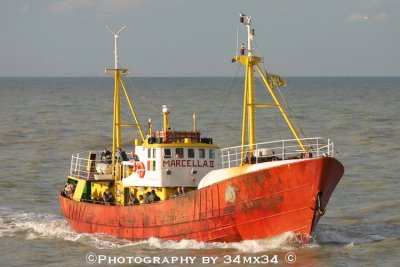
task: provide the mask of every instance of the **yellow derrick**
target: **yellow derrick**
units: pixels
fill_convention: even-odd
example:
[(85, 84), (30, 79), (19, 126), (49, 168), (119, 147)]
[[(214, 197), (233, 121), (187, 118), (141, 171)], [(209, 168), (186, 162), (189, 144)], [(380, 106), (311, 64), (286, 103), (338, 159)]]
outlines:
[[(274, 107), (278, 108), (284, 119), (303, 151), (306, 152), (306, 148), (300, 139), (299, 133), (294, 126), (287, 113), (281, 104), (273, 89), (278, 87), (287, 85), (286, 81), (277, 75), (269, 73), (265, 75), (258, 64), (263, 61), (263, 57), (253, 56), (238, 56), (232, 60), (239, 62), (245, 66), (246, 70), (244, 89), (243, 109), (242, 126), (242, 164), (244, 163), (245, 155), (244, 146), (249, 145), (250, 151), (255, 150), (256, 138), (255, 113), (255, 108), (260, 107)], [(267, 90), (270, 94), (275, 104), (261, 104), (255, 103), (254, 92), (254, 67), (258, 72)]]

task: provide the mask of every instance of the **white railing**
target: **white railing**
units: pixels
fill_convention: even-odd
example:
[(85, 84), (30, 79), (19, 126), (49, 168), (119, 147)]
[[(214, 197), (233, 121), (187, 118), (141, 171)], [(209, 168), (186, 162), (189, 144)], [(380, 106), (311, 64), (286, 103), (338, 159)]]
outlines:
[[(71, 160), (70, 172), (69, 175), (74, 177), (87, 180), (98, 179), (110, 179), (113, 175), (118, 177), (119, 173), (121, 173), (123, 178), (128, 177), (132, 173), (135, 163), (128, 161), (124, 161), (120, 163), (115, 160), (115, 164), (121, 164), (119, 169), (117, 167), (117, 174), (112, 168), (110, 162), (105, 162), (101, 161), (101, 152), (85, 152), (83, 153), (77, 153), (72, 155)], [(85, 157), (79, 156), (83, 154), (88, 156)]]
[[(87, 152), (83, 153), (79, 153), (73, 154), (71, 158), (70, 175), (71, 176), (78, 178), (85, 179), (87, 180), (94, 179), (94, 175), (102, 173), (102, 172), (103, 171), (99, 172), (98, 167), (98, 163), (103, 163), (100, 159), (101, 152)], [(86, 157), (79, 156), (82, 154), (87, 155)]]
[(307, 150), (305, 154), (303, 150), (296, 139), (290, 139), (259, 143), (251, 145), (230, 147), (221, 149), (221, 163), (223, 168), (235, 167), (240, 165), (243, 163), (258, 163), (270, 161), (294, 159), (328, 156), (333, 157), (335, 153), (334, 150), (334, 143), (327, 139), (327, 140), (320, 137), (316, 137), (312, 138), (308, 138), (300, 139)]

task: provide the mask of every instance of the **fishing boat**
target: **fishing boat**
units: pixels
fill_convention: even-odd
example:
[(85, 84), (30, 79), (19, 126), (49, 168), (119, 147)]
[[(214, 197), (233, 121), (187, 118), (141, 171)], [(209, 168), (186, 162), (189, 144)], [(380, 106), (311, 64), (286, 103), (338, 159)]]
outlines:
[[(264, 239), (290, 231), (307, 240), (326, 211), (328, 202), (344, 171), (344, 167), (336, 158), (334, 144), (331, 140), (318, 137), (310, 138), (302, 137), (276, 92), (277, 88), (286, 85), (286, 81), (280, 77), (262, 70), (263, 57), (255, 55), (254, 32), (251, 16), (240, 14), (240, 22), (247, 31), (247, 47), (243, 43), (232, 61), (242, 64), (245, 68), (242, 121), (241, 145), (220, 149), (211, 138), (203, 138), (196, 126), (196, 118), (193, 114), (193, 124), (182, 130), (170, 130), (171, 109), (166, 105), (162, 106), (163, 126), (161, 131), (153, 131), (152, 122), (148, 122), (148, 131), (144, 132), (122, 78), (130, 72), (119, 66), (117, 41), (120, 33), (125, 27), (116, 33), (112, 32), (115, 42), (115, 67), (105, 72), (115, 79), (113, 112), (112, 151), (78, 153), (72, 155), (69, 175), (64, 189), (58, 194), (62, 213), (75, 231), (85, 233), (101, 233), (133, 240), (141, 240), (153, 237), (165, 240), (175, 240), (190, 239), (200, 241), (236, 242), (244, 240)], [(276, 108), (293, 135), (293, 139), (257, 142), (255, 111), (259, 108)], [(128, 159), (122, 147), (122, 130), (125, 126), (136, 127), (139, 133), (136, 139), (130, 141), (134, 151)], [(256, 73), (272, 98), (272, 103), (255, 103), (254, 81)], [(121, 99), (124, 95), (132, 115), (132, 122), (121, 121)]]

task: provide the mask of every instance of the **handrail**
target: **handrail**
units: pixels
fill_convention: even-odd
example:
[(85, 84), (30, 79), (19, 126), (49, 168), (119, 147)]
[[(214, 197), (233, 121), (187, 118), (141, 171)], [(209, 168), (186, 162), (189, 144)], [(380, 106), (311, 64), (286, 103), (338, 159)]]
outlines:
[[(89, 180), (94, 179), (94, 175), (97, 174), (102, 174), (102, 172), (98, 170), (98, 163), (106, 163), (104, 162), (103, 162), (99, 159), (101, 154), (101, 152), (94, 152), (89, 152), (72, 154), (71, 159), (70, 172), (69, 174), (70, 176), (82, 179)], [(90, 154), (96, 154), (96, 159), (91, 159), (89, 158)], [(81, 155), (84, 154), (89, 156), (86, 157), (82, 157)]]
[(226, 168), (239, 166), (245, 163), (257, 163), (269, 161), (295, 159), (326, 156), (333, 157), (335, 153), (334, 148), (334, 143), (321, 137), (315, 137), (311, 138), (304, 138), (300, 140), (306, 144), (307, 152), (305, 154), (303, 149), (299, 144), (297, 139), (288, 139), (265, 142), (243, 146), (235, 146), (221, 149), (221, 163), (223, 168)]
[[(224, 148), (220, 150), (221, 156), (220, 154), (222, 168), (227, 168), (239, 166), (245, 163), (259, 163), (269, 161), (282, 160), (297, 159), (309, 157), (319, 157), (324, 156), (335, 157), (334, 143), (329, 139), (325, 139), (321, 137), (316, 137), (312, 138), (305, 138), (301, 139), (306, 146), (307, 150), (307, 153), (304, 152), (296, 139), (291, 139), (279, 140), (254, 144)], [(103, 162), (97, 158), (100, 158), (101, 152), (88, 152), (86, 153), (78, 153), (71, 155), (70, 176), (87, 180), (91, 180), (95, 178), (95, 174), (100, 174), (97, 164)], [(125, 170), (127, 164), (131, 165), (131, 163), (125, 163), (122, 168), (122, 177), (129, 176), (130, 173)], [(94, 160), (89, 159), (89, 154), (90, 153), (96, 153), (96, 159)], [(86, 158), (80, 156), (85, 154), (88, 155)]]
[[(116, 170), (112, 170), (111, 163), (107, 163), (100, 160), (101, 151), (95, 152), (89, 151), (91, 152), (82, 152), (71, 155), (71, 160), (70, 171), (69, 175), (73, 177), (88, 180), (94, 179), (95, 175), (108, 174), (112, 174)], [(126, 170), (126, 166), (135, 164), (131, 162), (123, 161), (121, 165), (122, 174), (122, 178), (127, 177), (129, 172)], [(90, 154), (96, 154), (96, 159), (90, 159)], [(82, 157), (81, 154), (88, 155), (87, 157)], [(100, 166), (99, 163), (107, 164)], [(114, 163), (118, 165), (118, 160)]]

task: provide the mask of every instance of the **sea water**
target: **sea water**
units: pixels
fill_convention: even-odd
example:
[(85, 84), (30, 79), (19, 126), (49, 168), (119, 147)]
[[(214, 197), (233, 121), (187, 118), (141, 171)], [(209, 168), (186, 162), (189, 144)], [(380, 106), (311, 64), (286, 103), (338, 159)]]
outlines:
[[(66, 181), (72, 153), (94, 151), (111, 148), (113, 93), (113, 82), (111, 78), (95, 77), (90, 78), (0, 78), (0, 245), (1, 266), (59, 266), (112, 265), (159, 266), (158, 258), (171, 266), (210, 265), (212, 256), (218, 266), (246, 265), (299, 266), (400, 266), (400, 242), (400, 78), (347, 77), (337, 78), (288, 78), (289, 86), (280, 89), (303, 132), (309, 137), (321, 136), (334, 140), (338, 158), (345, 165), (345, 174), (332, 196), (328, 206), (309, 244), (300, 244), (294, 241), (292, 232), (269, 239), (232, 243), (207, 243), (190, 240), (174, 241), (163, 241), (155, 238), (134, 242), (101, 234), (88, 234), (74, 233), (61, 214), (57, 196)], [(171, 110), (171, 129), (188, 130), (193, 129), (192, 114), (197, 113), (197, 127), (204, 137), (210, 137), (221, 147), (239, 145), (241, 132), (242, 96), (243, 78), (188, 78), (128, 78), (125, 83), (144, 129), (147, 130), (147, 121), (151, 117), (154, 131), (162, 128), (161, 106), (166, 104)], [(278, 111), (270, 109), (257, 109), (257, 142), (292, 138)], [(133, 146), (132, 138), (137, 134), (136, 129), (123, 129), (123, 148), (129, 152)], [(272, 103), (262, 89), (256, 93), (256, 103)], [(129, 109), (123, 105), (123, 122), (132, 122)]]

